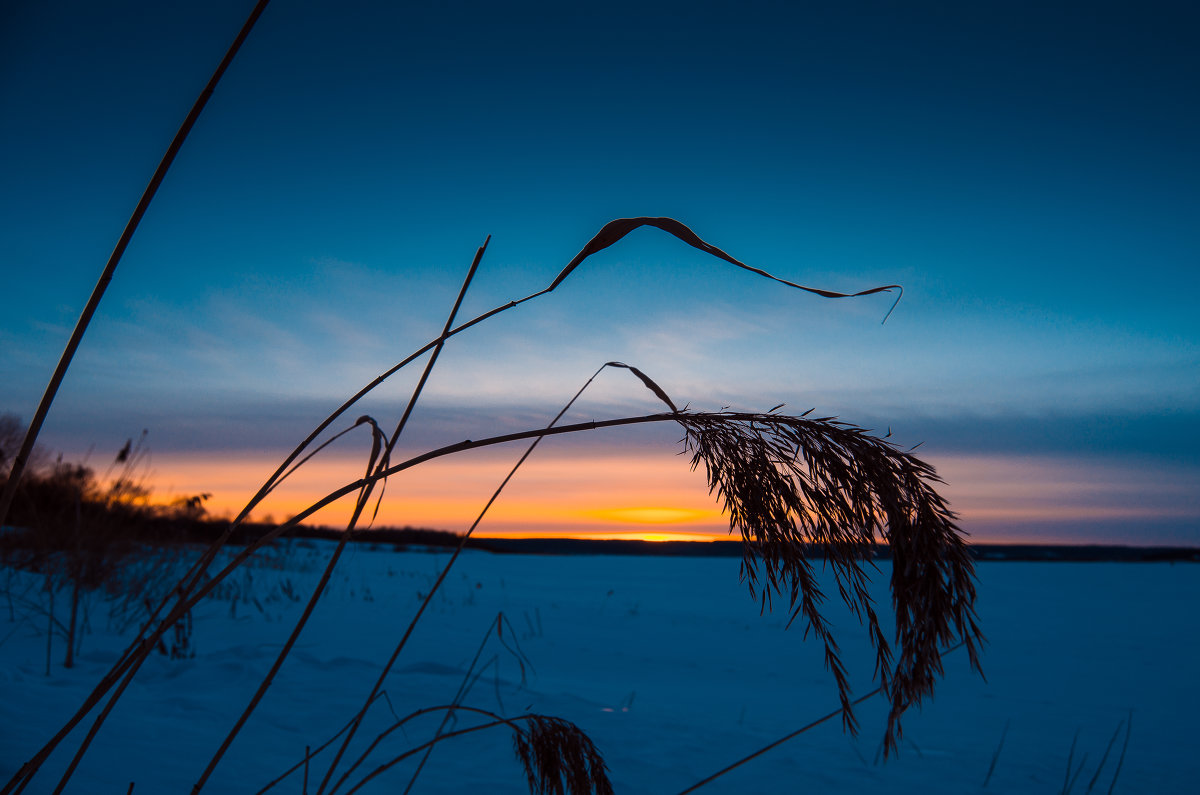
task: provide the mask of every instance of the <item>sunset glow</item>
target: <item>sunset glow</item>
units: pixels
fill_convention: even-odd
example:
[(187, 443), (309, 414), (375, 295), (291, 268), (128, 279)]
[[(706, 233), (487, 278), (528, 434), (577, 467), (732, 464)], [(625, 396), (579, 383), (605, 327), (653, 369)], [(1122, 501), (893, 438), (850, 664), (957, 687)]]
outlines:
[[(1039, 8), (1036, 18), (997, 5), (949, 3), (866, 14), (852, 4), (701, 5), (682, 15), (666, 7), (562, 4), (562, 14), (516, 13), (505, 4), (475, 4), (467, 15), (435, 4), (361, 3), (355, 12), (323, 3), (272, 8), (224, 76), (128, 245), (38, 437), (47, 453), (100, 465), (145, 427), (158, 495), (209, 493), (212, 514), (234, 515), (296, 442), (348, 397), (441, 333), (478, 247), (489, 241), (456, 312), (464, 332), (446, 340), (400, 442), (412, 452), (545, 425), (603, 363), (619, 360), (642, 370), (678, 405), (698, 410), (817, 412), (884, 433), (938, 467), (951, 503), (972, 537), (1200, 543), (1200, 312), (1196, 198), (1200, 105), (1183, 101), (1197, 83), (1194, 8)], [(0, 412), (30, 421), (82, 308), (181, 117), (237, 29), (241, 12), (228, 3), (22, 3), (6, 22), (0, 122), (5, 312), (0, 314)], [(674, 442), (600, 433), (543, 445), (480, 524), (479, 534), (724, 533), (728, 526), (701, 472), (691, 472)], [(430, 462), (389, 481), (376, 523), (466, 531), (520, 452), (515, 448)], [(369, 443), (363, 425), (284, 484), (254, 515), (283, 519), (363, 474)], [(572, 422), (658, 412), (663, 402), (626, 370), (602, 372), (572, 408)], [(336, 426), (366, 415), (393, 429), (430, 358), (425, 354), (372, 390)], [(573, 260), (609, 221), (667, 215), (756, 273), (649, 226)], [(337, 526), (351, 514), (348, 497), (311, 520)], [(845, 300), (822, 298), (898, 284), (904, 289)]]
[(599, 519), (618, 523), (645, 524), (683, 524), (716, 519), (719, 515), (718, 510), (704, 511), (664, 507), (632, 507), (603, 510), (587, 511), (583, 512)]
[[(729, 524), (715, 498), (710, 496), (702, 472), (693, 472), (670, 451), (637, 456), (603, 455), (591, 459), (552, 453), (530, 459), (505, 490), (476, 530), (477, 536), (534, 537), (631, 538), (647, 540), (708, 540), (728, 538)], [(1133, 466), (1055, 458), (942, 456), (934, 460), (947, 482), (944, 491), (975, 541), (1047, 543), (1064, 538), (1090, 538), (1079, 523), (1090, 523), (1093, 540), (1105, 540), (1105, 526), (1168, 520), (1200, 521), (1200, 500), (1187, 481)], [(483, 456), (433, 461), (389, 479), (375, 526), (409, 526), (465, 533), (513, 461), (510, 453), (498, 452)], [(207, 491), (213, 495), (206, 505), (212, 515), (231, 516), (237, 513), (279, 462), (266, 457), (172, 456), (154, 456), (151, 474), (159, 499)], [(304, 509), (330, 491), (361, 476), (360, 463), (348, 458), (317, 459), (291, 477), (254, 514), (254, 518), (281, 521)], [(349, 496), (321, 511), (307, 523), (336, 527), (348, 521), (354, 500)], [(1131, 502), (1133, 495), (1144, 495), (1142, 506)]]

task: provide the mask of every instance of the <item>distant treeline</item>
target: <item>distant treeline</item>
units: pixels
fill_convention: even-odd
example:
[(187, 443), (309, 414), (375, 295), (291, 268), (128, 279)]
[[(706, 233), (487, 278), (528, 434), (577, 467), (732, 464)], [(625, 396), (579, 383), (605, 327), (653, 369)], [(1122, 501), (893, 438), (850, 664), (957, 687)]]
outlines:
[[(687, 541), (658, 541), (562, 538), (490, 538), (470, 538), (467, 548), (503, 554), (654, 556), (665, 557), (742, 557), (742, 542), (722, 539), (709, 542)], [(1200, 547), (1170, 546), (991, 544), (973, 544), (970, 550), (977, 561), (1110, 562), (1200, 562)], [(204, 516), (133, 512), (104, 521), (109, 537), (119, 535), (122, 542), (159, 545), (177, 543), (209, 543), (227, 530), (230, 522)], [(390, 545), (399, 550), (415, 548), (454, 548), (462, 537), (449, 531), (405, 526), (374, 528), (354, 532), (353, 542)], [(229, 543), (243, 546), (274, 530), (275, 524), (247, 521), (234, 530)], [(299, 526), (285, 534), (285, 538), (318, 539), (339, 539), (344, 531), (335, 527)], [(0, 542), (0, 548), (36, 544), (37, 532), (10, 527)], [(875, 559), (890, 560), (890, 549), (886, 544), (875, 547)], [(114, 518), (122, 519), (122, 532), (113, 533)], [(822, 553), (815, 545), (809, 552), (818, 558)]]
[[(487, 538), (470, 541), (467, 546), (502, 553), (541, 554), (636, 555), (706, 557), (741, 557), (743, 550), (741, 541), (721, 540), (710, 542), (680, 541), (598, 540), (553, 538), (504, 539)], [(1033, 545), (973, 544), (970, 549), (975, 559), (985, 561), (1136, 562), (1175, 561), (1200, 562), (1200, 547), (1138, 547), (1111, 545)], [(890, 547), (880, 544), (875, 551), (876, 559), (890, 559)], [(823, 553), (814, 546), (809, 553), (815, 557)]]
[[(628, 555), (674, 557), (741, 557), (743, 550), (741, 541), (717, 540), (710, 542), (576, 539), (572, 538), (471, 538), (467, 544), (468, 548), (505, 554), (584, 555)], [(1200, 547), (1142, 547), (1110, 545), (973, 544), (971, 550), (975, 558), (982, 561), (1108, 562), (1200, 562)], [(457, 546), (461, 536), (445, 531), (405, 527), (372, 529), (356, 533), (355, 540), (368, 543), (390, 544), (403, 548), (419, 547), (444, 548)], [(330, 528), (301, 527), (289, 534), (295, 537), (338, 539), (342, 531)], [(890, 559), (890, 547), (880, 544), (875, 552), (876, 559)], [(246, 532), (265, 532), (270, 526), (251, 525)], [(814, 545), (811, 552), (815, 557), (822, 554)]]

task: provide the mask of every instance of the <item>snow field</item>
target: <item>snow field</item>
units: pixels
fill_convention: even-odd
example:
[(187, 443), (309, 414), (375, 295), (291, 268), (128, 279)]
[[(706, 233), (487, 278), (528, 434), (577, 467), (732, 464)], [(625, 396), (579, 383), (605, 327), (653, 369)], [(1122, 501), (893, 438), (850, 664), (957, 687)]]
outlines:
[[(467, 704), (513, 716), (530, 711), (566, 718), (583, 728), (602, 750), (618, 793), (674, 793), (837, 707), (836, 692), (817, 644), (804, 642), (801, 625), (787, 630), (785, 604), (762, 616), (739, 579), (736, 559), (503, 555), (465, 552), (410, 641), (346, 758), (353, 759), (399, 716), (452, 701), (482, 644)], [(887, 705), (874, 698), (858, 708), (861, 733), (853, 739), (829, 721), (704, 787), (700, 792), (1061, 792), (1068, 762), (1080, 771), (1071, 791), (1085, 792), (1119, 724), (1132, 713), (1132, 725), (1115, 792), (1192, 792), (1200, 772), (1193, 750), (1200, 689), (1194, 674), (1200, 640), (1200, 569), (1184, 564), (981, 562), (978, 567), (986, 681), (970, 670), (963, 653), (950, 654), (935, 700), (907, 714), (901, 757), (875, 763)], [(79, 792), (187, 792), (257, 686), (307, 600), (333, 545), (320, 541), (290, 541), (234, 576), (195, 611), (192, 660), (152, 656), (113, 713), (66, 791)], [(324, 598), (280, 675), (205, 789), (214, 793), (256, 792), (335, 734), (358, 709), (448, 553), (358, 544), (349, 547)], [(62, 668), (62, 641), (55, 637), (50, 675), (45, 676), (45, 618), (0, 610), (0, 774), (6, 779), (62, 724), (111, 664), (130, 637), (109, 624), (107, 602), (95, 595), (77, 667)], [(445, 741), (434, 750), (413, 791), (433, 793), (528, 792), (507, 729), (492, 729)], [(873, 661), (866, 634), (839, 604), (828, 607), (857, 695), (870, 692)], [(430, 715), (389, 734), (352, 779), (431, 737), (441, 718)], [(83, 734), (77, 730), (27, 792), (49, 792)], [(409, 759), (373, 781), (362, 792), (402, 791), (416, 765)], [(1112, 745), (1093, 791), (1108, 791), (1124, 742), (1124, 728)], [(888, 563), (882, 563), (873, 588), (878, 602), (887, 606)], [(298, 770), (271, 792), (300, 793), (303, 772)], [(327, 751), (313, 760), (309, 792), (329, 764)], [(10, 590), (34, 575), (6, 572)], [(465, 728), (479, 719), (461, 713), (451, 728)], [(987, 788), (982, 785), (1004, 735)], [(493, 626), (502, 611), (503, 633)]]

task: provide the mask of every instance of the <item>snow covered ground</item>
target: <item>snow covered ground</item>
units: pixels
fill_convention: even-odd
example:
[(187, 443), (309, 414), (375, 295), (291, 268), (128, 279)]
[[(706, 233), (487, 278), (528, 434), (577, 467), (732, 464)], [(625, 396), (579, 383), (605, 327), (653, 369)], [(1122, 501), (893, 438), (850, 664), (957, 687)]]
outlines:
[[(387, 699), (375, 703), (349, 757), (355, 756), (399, 715), (452, 701), (481, 645), (478, 677), (465, 703), (511, 716), (533, 711), (566, 718), (581, 726), (602, 750), (618, 793), (677, 793), (709, 774), (836, 708), (837, 697), (817, 644), (806, 643), (782, 613), (759, 615), (730, 559), (500, 555), (468, 551), (459, 562), (386, 683)], [(1184, 564), (986, 562), (979, 564), (981, 619), (986, 634), (985, 681), (969, 669), (964, 653), (951, 654), (936, 699), (907, 717), (901, 757), (875, 762), (887, 710), (877, 698), (860, 706), (861, 736), (851, 739), (833, 719), (698, 790), (711, 793), (1062, 792), (1069, 760), (1079, 771), (1071, 792), (1108, 792), (1126, 738), (1123, 726), (1096, 778), (1097, 768), (1122, 720), (1133, 720), (1115, 792), (1194, 793), (1200, 785), (1200, 758), (1195, 753), (1200, 694), (1196, 673), (1200, 633), (1200, 567)], [(66, 791), (82, 793), (136, 793), (188, 792), (268, 667), (332, 549), (328, 542), (294, 541), (238, 575), (195, 611), (192, 660), (153, 656), (120, 702)], [(447, 554), (353, 545), (293, 655), (204, 791), (256, 792), (338, 731), (359, 706)], [(4, 781), (60, 726), (124, 647), (104, 601), (94, 596), (78, 665), (62, 668), (62, 641), (55, 637), (50, 675), (46, 676), (45, 616), (0, 599), (0, 774)], [(434, 751), (412, 792), (443, 793), (528, 792), (508, 730), (493, 729), (446, 741)], [(844, 611), (830, 608), (857, 693), (871, 691), (872, 658), (865, 633)], [(429, 738), (439, 722), (433, 717), (387, 736), (362, 772)], [(78, 741), (76, 733), (26, 792), (50, 792)], [(363, 792), (403, 791), (415, 767), (409, 762), (377, 778)], [(37, 601), (32, 575), (1, 572), (0, 587)], [(302, 769), (270, 791), (301, 793)], [(876, 599), (887, 604), (887, 563), (876, 578)], [(503, 644), (492, 623), (502, 611), (507, 622)], [(318, 757), (309, 775), (318, 781), (329, 752)], [(457, 729), (476, 720), (461, 715)]]

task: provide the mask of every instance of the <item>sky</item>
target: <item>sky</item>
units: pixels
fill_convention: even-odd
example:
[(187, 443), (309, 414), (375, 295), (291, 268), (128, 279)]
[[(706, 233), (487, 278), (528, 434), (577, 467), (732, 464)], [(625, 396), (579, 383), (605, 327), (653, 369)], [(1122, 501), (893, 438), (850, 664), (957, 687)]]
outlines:
[[(439, 360), (400, 447), (408, 455), (460, 440), (543, 426), (604, 361), (625, 361), (648, 373), (681, 406), (822, 413), (880, 431), (934, 465), (973, 540), (1200, 545), (1200, 234), (1200, 11), (1191, 3), (398, 3), (276, 0), (265, 12), (193, 130), (121, 262), (46, 421), (42, 447), (103, 470), (124, 441), (146, 429), (144, 473), (161, 497), (208, 492), (213, 513), (235, 512), (299, 440), (350, 394), (439, 333), (477, 247), (492, 238), (459, 315), (464, 319), (542, 289), (604, 224), (619, 217), (670, 216), (745, 263), (802, 284), (846, 293), (898, 282), (905, 294), (884, 324), (893, 295), (827, 301), (748, 274), (653, 229), (642, 229), (589, 259), (555, 291), (454, 337)], [(0, 301), (0, 410), (29, 419), (99, 273), (166, 146), (253, 4), (239, 2), (16, 2), (0, 9)], [(478, 532), (703, 537), (729, 528), (670, 427), (559, 437), (540, 446)], [(391, 481), (377, 523), (465, 530), (521, 450), (505, 446), (425, 465)], [(259, 512), (280, 519), (361, 474), (370, 439), (358, 432), (333, 445)], [(654, 397), (624, 370), (598, 377), (568, 418), (602, 419), (657, 411)], [(410, 367), (352, 410), (393, 428), (420, 371)], [(332, 525), (347, 514), (342, 502), (316, 519)]]

